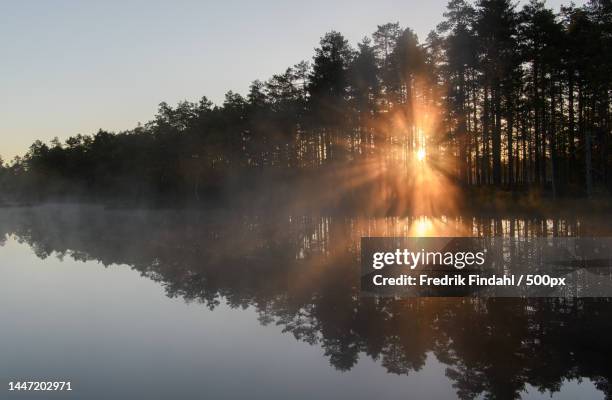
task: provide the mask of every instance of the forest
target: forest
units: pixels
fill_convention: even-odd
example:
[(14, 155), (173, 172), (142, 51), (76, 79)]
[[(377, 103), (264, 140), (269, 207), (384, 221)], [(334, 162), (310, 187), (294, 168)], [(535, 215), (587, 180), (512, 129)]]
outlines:
[(250, 202), (258, 192), (262, 197), (327, 193), (321, 200), (338, 204), (371, 202), (376, 195), (388, 209), (402, 200), (407, 186), (415, 187), (414, 172), (426, 168), (465, 196), (483, 189), (507, 193), (539, 193), (550, 198), (607, 196), (612, 190), (612, 126), (611, 122), (612, 30), (612, 1), (592, 0), (583, 6), (567, 5), (556, 12), (537, 0), (519, 6), (509, 0), (450, 0), (442, 20), (422, 42), (411, 29), (392, 22), (381, 25), (354, 47), (337, 31), (325, 33), (311, 61), (302, 61), (265, 81), (255, 80), (245, 96), (229, 90), (222, 105), (215, 105), (205, 97), (196, 102), (183, 101), (174, 106), (162, 102), (153, 120), (127, 131), (115, 133), (102, 130), (90, 135), (77, 134), (64, 141), (34, 142), (27, 153), (8, 162), (0, 162), (0, 201), (37, 201), (75, 199), (100, 200), (119, 198), (143, 201), (210, 203), (239, 199)]

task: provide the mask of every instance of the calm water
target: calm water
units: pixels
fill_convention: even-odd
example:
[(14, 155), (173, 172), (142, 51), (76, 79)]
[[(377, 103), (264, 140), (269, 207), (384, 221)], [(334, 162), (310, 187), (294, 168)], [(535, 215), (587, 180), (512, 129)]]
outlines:
[[(443, 235), (495, 235), (518, 236), (611, 235), (611, 218), (406, 218), (366, 219), (281, 216), (237, 216), (226, 213), (151, 211), (106, 211), (100, 208), (49, 207), (34, 209), (0, 209), (0, 372), (3, 387), (0, 398), (149, 399), (188, 398), (329, 399), (450, 399), (454, 398), (601, 399), (612, 395), (612, 347), (608, 338), (612, 327), (612, 300), (508, 299), (376, 299), (359, 297), (359, 240), (361, 236)], [(72, 393), (12, 394), (5, 390), (10, 380), (70, 380), (74, 389)]]

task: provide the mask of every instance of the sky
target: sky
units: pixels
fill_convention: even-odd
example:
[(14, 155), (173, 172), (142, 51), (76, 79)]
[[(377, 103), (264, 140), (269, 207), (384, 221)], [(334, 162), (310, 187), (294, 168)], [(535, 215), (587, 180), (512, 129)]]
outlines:
[[(422, 41), (441, 20), (447, 0), (346, 0), (171, 1), (92, 1), (34, 0), (22, 1), (0, 0), (0, 156), (6, 161), (25, 153), (34, 139), (48, 141), (57, 136), (62, 140), (79, 133), (92, 134), (101, 128), (112, 131), (126, 130), (152, 119), (161, 100), (173, 105), (182, 100), (196, 101), (204, 95), (219, 105), (228, 89), (244, 94), (254, 79), (264, 80), (302, 60), (310, 60), (321, 36), (332, 29), (339, 31), (354, 45), (385, 22), (397, 22), (414, 30)], [(568, 1), (550, 0), (546, 4), (556, 10)]]

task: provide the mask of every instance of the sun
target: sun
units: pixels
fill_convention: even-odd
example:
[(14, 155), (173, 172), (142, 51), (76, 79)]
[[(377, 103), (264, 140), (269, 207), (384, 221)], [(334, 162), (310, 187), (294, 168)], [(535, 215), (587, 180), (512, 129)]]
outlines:
[(426, 153), (424, 148), (420, 148), (422, 149), (417, 150), (416, 154), (417, 160), (421, 162), (425, 159)]

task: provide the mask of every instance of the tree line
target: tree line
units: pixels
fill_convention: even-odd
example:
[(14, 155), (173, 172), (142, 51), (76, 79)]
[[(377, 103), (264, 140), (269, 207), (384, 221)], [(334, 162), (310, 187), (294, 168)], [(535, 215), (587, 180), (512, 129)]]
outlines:
[[(590, 196), (612, 190), (610, 101), (612, 68), (612, 1), (593, 0), (582, 6), (568, 5), (555, 12), (539, 0), (532, 0), (520, 8), (509, 0), (450, 0), (442, 22), (421, 43), (414, 32), (395, 23), (383, 24), (353, 48), (342, 34), (334, 31), (324, 34), (311, 62), (302, 61), (265, 81), (254, 80), (246, 96), (230, 91), (220, 106), (203, 97), (197, 102), (181, 101), (175, 107), (162, 102), (154, 119), (129, 131), (114, 133), (101, 130), (92, 135), (76, 135), (64, 141), (34, 142), (26, 154), (7, 163), (0, 162), (0, 193), (5, 197), (44, 199), (70, 196), (112, 196), (188, 198), (202, 202), (249, 184), (258, 185), (321, 177), (323, 171), (347, 171), (365, 175), (372, 170), (411, 174), (417, 154), (426, 154), (428, 166), (463, 188), (490, 187), (513, 191), (540, 190), (555, 196)], [(375, 185), (366, 179), (360, 185)]]

